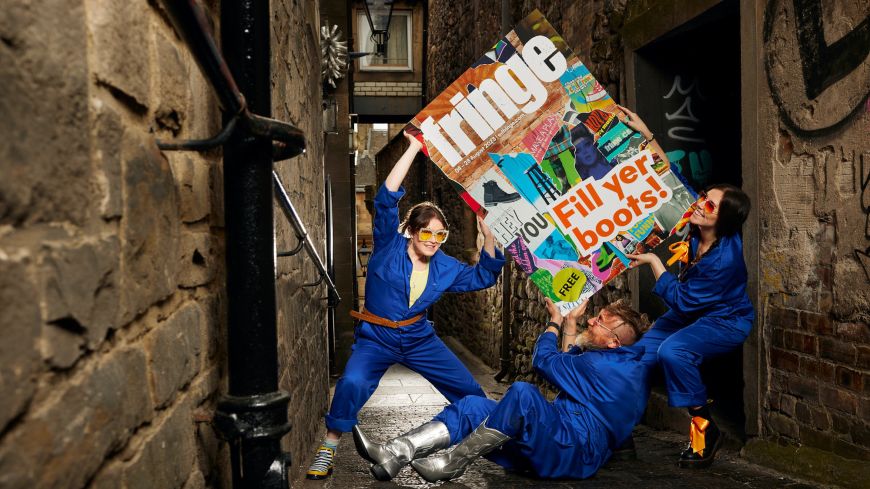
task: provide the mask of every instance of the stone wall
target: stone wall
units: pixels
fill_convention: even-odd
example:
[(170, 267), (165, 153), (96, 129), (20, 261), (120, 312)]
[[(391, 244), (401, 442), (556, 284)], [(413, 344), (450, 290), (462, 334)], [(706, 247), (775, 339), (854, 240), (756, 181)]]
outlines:
[[(320, 52), (319, 38), (320, 14), (317, 2), (282, 1), (272, 3), (272, 39), (273, 117), (297, 125), (306, 136), (306, 153), (296, 158), (275, 164), (290, 198), (301, 218), (322, 260), (326, 263), (324, 175), (325, 145), (321, 113)], [(292, 454), (294, 475), (298, 477), (306, 469), (324, 429), (322, 417), (328, 409), (329, 391), (329, 364), (326, 321), (326, 286), (302, 287), (318, 278), (316, 267), (304, 252), (291, 257), (277, 258), (277, 288), (279, 355), (279, 387), (291, 395), (288, 418), (294, 430), (284, 439), (284, 447)], [(275, 213), (277, 250), (286, 250), (296, 246), (297, 240), (288, 222), (276, 205)], [(337, 173), (332, 175), (334, 203), (343, 201), (347, 207), (350, 195), (348, 177)], [(344, 275), (336, 281), (342, 291), (342, 305), (345, 311), (352, 307), (351, 278)], [(334, 208), (335, 239), (339, 240), (346, 232), (348, 210)], [(349, 244), (345, 240), (336, 244), (336, 270), (350, 270), (350, 257), (337, 254)], [(346, 154), (340, 154), (335, 166), (346, 168)], [(339, 129), (347, 131), (344, 119), (339, 121)], [(348, 317), (346, 313), (337, 316), (337, 322)]]
[[(870, 41), (855, 42), (858, 23), (867, 22), (868, 9), (833, 1), (808, 18), (821, 18), (824, 34), (813, 23), (796, 17), (794, 8), (818, 8), (811, 2), (786, 2), (775, 0), (765, 3), (764, 28), (757, 39), (764, 62), (759, 99), (758, 165), (758, 207), (760, 242), (759, 313), (766, 379), (762, 391), (762, 435), (790, 448), (800, 446), (832, 452), (848, 459), (870, 460), (870, 334), (867, 327), (870, 320), (870, 232), (868, 176), (870, 172), (870, 107), (866, 101), (870, 88)], [(816, 36), (829, 40), (840, 39), (850, 47), (834, 57), (832, 52), (802, 50)], [(826, 79), (812, 75), (820, 70), (829, 74)], [(830, 67), (836, 62), (841, 64), (837, 71)]]
[[(94, 0), (36, 7), (27, 2), (14, 0), (0, 11), (0, 129), (6, 137), (0, 148), (0, 327), (5, 332), (0, 354), (0, 486), (12, 488), (149, 487), (172, 488), (227, 487), (230, 457), (208, 422), (225, 375), (225, 323), (223, 202), (220, 152), (159, 152), (154, 138), (203, 138), (220, 130), (220, 112), (214, 96), (189, 53), (155, 3)], [(274, 4), (275, 117), (300, 125), (309, 140), (307, 156), (278, 165), (314, 239), (322, 245), (322, 147), (317, 56), (317, 7), (284, 2)], [(279, 263), (282, 386), (292, 394), (293, 431), (286, 439), (298, 461), (301, 447), (309, 448), (327, 401), (326, 354), (321, 291), (298, 287), (315, 274), (298, 256)], [(289, 245), (287, 225), (279, 223), (279, 247)], [(218, 8), (210, 1), (209, 16), (218, 25)]]

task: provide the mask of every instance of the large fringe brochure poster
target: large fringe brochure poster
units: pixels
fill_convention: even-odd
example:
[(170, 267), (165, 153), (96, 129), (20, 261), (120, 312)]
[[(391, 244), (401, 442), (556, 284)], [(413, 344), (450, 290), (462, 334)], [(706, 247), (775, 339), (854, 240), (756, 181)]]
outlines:
[(621, 110), (538, 10), (522, 21), (427, 106), (410, 122), (408, 130), (424, 142), (424, 151), (454, 184), (463, 199), (491, 228), (495, 236), (536, 285), (564, 311), (570, 310), (626, 269), (630, 261), (623, 255), (643, 252), (662, 243), (693, 203), (696, 195), (638, 133), (620, 121)]

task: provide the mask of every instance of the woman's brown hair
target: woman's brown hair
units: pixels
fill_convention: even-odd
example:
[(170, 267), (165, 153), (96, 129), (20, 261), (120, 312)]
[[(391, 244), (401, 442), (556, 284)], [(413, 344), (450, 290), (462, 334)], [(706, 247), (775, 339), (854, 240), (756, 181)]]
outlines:
[(449, 228), (447, 221), (441, 209), (433, 203), (428, 201), (424, 201), (417, 204), (410, 208), (407, 212), (404, 220), (400, 225), (400, 232), (412, 235), (416, 233), (421, 229), (427, 227), (433, 218), (440, 220), (445, 229)]

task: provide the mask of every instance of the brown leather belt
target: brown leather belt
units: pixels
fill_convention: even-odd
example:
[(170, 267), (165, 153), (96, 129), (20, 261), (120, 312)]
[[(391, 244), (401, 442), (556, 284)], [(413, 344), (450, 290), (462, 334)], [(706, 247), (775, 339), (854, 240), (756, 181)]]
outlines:
[(420, 314), (412, 318), (401, 321), (393, 321), (373, 314), (367, 311), (363, 307), (362, 311), (351, 310), (350, 315), (359, 320), (363, 320), (370, 323), (393, 328), (397, 328), (410, 325), (415, 323), (424, 316), (424, 314)]

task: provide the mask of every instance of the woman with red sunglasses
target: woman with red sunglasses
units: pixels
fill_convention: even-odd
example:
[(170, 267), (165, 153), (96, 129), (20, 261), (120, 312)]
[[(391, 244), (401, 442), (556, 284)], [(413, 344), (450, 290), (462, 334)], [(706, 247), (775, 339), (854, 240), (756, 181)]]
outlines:
[[(653, 326), (636, 345), (646, 347), (644, 362), (651, 367), (660, 363), (664, 372), (670, 407), (687, 407), (692, 420), (690, 426), (690, 444), (681, 454), (679, 462), (680, 467), (705, 467), (710, 465), (723, 437), (710, 415), (706, 392), (698, 367), (705, 359), (724, 354), (740, 347), (750, 332), (754, 318), (754, 309), (747, 294), (747, 271), (743, 256), (741, 230), (751, 208), (750, 198), (740, 189), (730, 184), (716, 184), (707, 188), (692, 207), (689, 223), (688, 254), (677, 275), (669, 273), (659, 257), (652, 253), (627, 255), (632, 261), (632, 266), (649, 265), (656, 279), (653, 291), (669, 306), (669, 311), (655, 321)], [(630, 114), (631, 125), (646, 135), (650, 132), (636, 114)]]
[[(405, 193), (401, 185), (423, 144), (406, 132), (409, 147), (394, 166), (374, 200), (375, 212), (373, 226), (374, 249), (368, 265), (364, 310), (350, 313), (359, 320), (351, 355), (336, 386), (330, 409), (325, 418), (327, 435), (307, 473), (308, 479), (322, 479), (331, 475), (335, 451), (341, 434), (350, 431), (357, 423), (357, 414), (373, 393), (386, 370), (394, 364), (399, 363), (422, 375), (452, 403), (468, 395), (485, 396), (484, 392), (468, 370), (437, 336), (427, 316), (427, 310), (446, 292), (462, 292), (480, 290), (494, 285), (505, 263), (504, 255), (496, 249), (493, 233), (482, 220), (477, 219), (484, 241), (478, 264), (469, 266), (443, 253), (439, 248), (449, 236), (447, 221), (441, 210), (431, 202), (418, 203), (408, 211), (403, 222), (399, 221), (398, 203)], [(409, 434), (409, 442), (417, 448), (432, 446), (433, 441), (450, 434), (424, 427)], [(372, 470), (376, 478), (386, 481), (396, 475), (389, 470)]]

